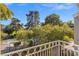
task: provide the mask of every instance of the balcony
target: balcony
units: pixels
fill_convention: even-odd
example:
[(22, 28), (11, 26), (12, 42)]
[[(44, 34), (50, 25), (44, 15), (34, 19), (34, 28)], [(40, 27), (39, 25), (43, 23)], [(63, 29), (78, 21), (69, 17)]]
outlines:
[[(12, 51), (8, 53), (0, 54), (3, 56), (79, 56), (79, 50), (75, 50), (74, 47), (66, 48), (64, 47), (69, 46), (69, 43), (68, 42), (57, 40), (59, 41), (54, 41), (47, 43), (35, 46), (31, 47), (18, 50), (14, 51)], [(76, 45), (75, 47), (77, 47)], [(72, 50), (72, 48), (73, 48), (73, 49)]]

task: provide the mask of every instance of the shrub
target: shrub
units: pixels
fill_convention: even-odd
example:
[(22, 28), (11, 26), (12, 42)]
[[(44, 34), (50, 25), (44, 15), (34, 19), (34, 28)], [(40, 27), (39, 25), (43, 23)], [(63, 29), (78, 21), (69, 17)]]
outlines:
[(33, 34), (32, 30), (30, 30), (20, 29), (20, 30), (16, 32), (16, 39), (22, 42), (24, 43), (22, 44), (27, 44), (27, 45), (31, 42), (29, 40), (32, 36), (32, 32)]
[(73, 41), (73, 38), (69, 38), (69, 36), (64, 36), (64, 39), (63, 40), (68, 42)]

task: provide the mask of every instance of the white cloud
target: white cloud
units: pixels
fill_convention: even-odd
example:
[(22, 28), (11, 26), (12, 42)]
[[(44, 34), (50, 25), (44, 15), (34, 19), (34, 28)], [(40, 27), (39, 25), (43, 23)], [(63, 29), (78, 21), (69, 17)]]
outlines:
[(73, 4), (67, 4), (61, 3), (63, 4), (57, 3), (59, 4), (55, 3), (57, 4), (50, 3), (52, 4), (41, 4), (41, 5), (46, 7), (53, 8), (55, 11), (55, 9), (60, 10), (64, 10), (62, 9), (66, 10), (71, 9), (73, 8)]
[(60, 4), (62, 5), (58, 5), (53, 8), (60, 10), (64, 10), (62, 9), (67, 10), (73, 8), (73, 6), (71, 5), (64, 5)]
[(8, 6), (14, 4), (12, 3), (6, 3), (4, 4)]
[(65, 6), (63, 5), (59, 5), (55, 6), (55, 9), (65, 9)]
[[(43, 4), (41, 3), (39, 4), (45, 7), (52, 8), (54, 10), (68, 10), (73, 8), (73, 4), (69, 3), (49, 3)], [(21, 6), (28, 5), (28, 3), (18, 3), (18, 6)], [(5, 5), (9, 6), (13, 4), (14, 3), (5, 3)]]
[(48, 7), (53, 7), (54, 4), (52, 3), (44, 3), (46, 4), (39, 3), (43, 6)]
[[(23, 6), (28, 4), (27, 3), (15, 3), (19, 6)], [(14, 3), (5, 3), (5, 5), (9, 6), (13, 4), (16, 4)]]

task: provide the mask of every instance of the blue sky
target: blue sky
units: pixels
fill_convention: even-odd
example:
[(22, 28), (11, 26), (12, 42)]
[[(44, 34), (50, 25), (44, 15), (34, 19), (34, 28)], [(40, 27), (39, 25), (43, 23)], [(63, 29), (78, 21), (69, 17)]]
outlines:
[[(14, 12), (15, 17), (19, 19), (21, 22), (21, 23), (26, 24), (27, 23), (27, 19), (26, 14), (27, 13), (32, 10), (34, 10), (39, 11), (40, 17), (40, 22), (44, 22), (46, 20), (44, 20), (46, 16), (51, 15), (49, 14), (55, 13), (59, 15), (60, 15), (60, 20), (63, 20), (61, 21), (66, 22), (70, 20), (71, 20), (75, 19), (73, 18), (75, 13), (77, 12), (77, 7), (73, 4), (59, 3), (46, 3), (48, 4), (40, 3), (27, 3), (29, 4), (25, 3), (21, 4), (23, 3), (9, 3), (11, 4), (8, 3), (6, 4), (9, 9)], [(5, 19), (4, 21), (0, 21), (0, 23), (6, 25), (10, 24), (11, 21), (9, 20), (6, 21)]]

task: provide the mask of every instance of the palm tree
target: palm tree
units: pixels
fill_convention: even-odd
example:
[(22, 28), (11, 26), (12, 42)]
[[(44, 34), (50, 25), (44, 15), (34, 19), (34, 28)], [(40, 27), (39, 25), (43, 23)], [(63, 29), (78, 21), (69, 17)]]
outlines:
[(7, 8), (8, 7), (4, 4), (0, 3), (0, 20), (4, 20), (11, 19), (13, 16), (13, 12)]

